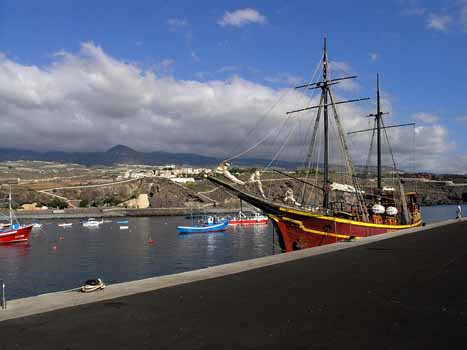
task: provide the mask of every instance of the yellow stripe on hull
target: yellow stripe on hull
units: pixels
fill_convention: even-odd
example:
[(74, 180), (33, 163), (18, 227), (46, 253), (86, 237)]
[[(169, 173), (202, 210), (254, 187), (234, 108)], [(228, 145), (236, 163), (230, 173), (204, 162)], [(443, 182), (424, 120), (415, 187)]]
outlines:
[[(291, 219), (286, 217), (282, 217), (282, 220), (290, 222), (297, 224), (300, 228), (302, 230), (305, 232), (310, 233), (321, 235), (338, 238), (343, 239), (350, 239), (351, 236), (337, 233), (332, 233), (321, 231), (310, 229), (305, 227), (302, 221)], [(354, 237), (358, 239), (361, 237)]]
[(403, 225), (395, 225), (379, 224), (369, 223), (351, 220), (339, 218), (317, 214), (306, 212), (280, 207), (279, 210), (288, 213), (310, 217), (335, 222), (349, 224), (366, 227), (382, 228), (386, 229), (397, 230), (406, 229), (416, 227), (421, 225), (422, 219), (413, 224)]

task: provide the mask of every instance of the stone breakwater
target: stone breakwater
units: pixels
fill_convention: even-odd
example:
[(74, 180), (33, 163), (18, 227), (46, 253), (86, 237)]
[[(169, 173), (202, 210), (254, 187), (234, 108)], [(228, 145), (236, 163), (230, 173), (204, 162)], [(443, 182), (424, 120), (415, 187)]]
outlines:
[[(23, 211), (15, 212), (15, 216), (19, 219), (35, 219), (39, 220), (44, 219), (63, 219), (84, 218), (88, 218), (92, 217), (97, 218), (141, 217), (156, 216), (185, 216), (193, 214), (195, 215), (208, 214), (213, 214), (222, 215), (236, 212), (239, 210), (217, 208), (195, 209), (191, 210), (190, 208), (158, 208), (136, 209), (123, 209), (119, 208), (115, 209), (107, 209), (91, 208), (89, 209), (71, 209), (57, 210)], [(8, 212), (4, 211), (0, 211), (0, 216), (8, 216)]]

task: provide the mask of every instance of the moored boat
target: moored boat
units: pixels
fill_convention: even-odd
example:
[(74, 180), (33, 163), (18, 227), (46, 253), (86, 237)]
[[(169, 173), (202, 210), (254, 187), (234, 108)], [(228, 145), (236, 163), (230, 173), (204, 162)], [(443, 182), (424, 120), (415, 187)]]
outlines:
[(70, 227), (74, 224), (72, 223), (59, 223), (58, 226), (61, 227)]
[(103, 281), (99, 278), (95, 279), (92, 279), (86, 280), (82, 287), (81, 285), (80, 291), (83, 292), (91, 292), (99, 290), (103, 290), (105, 287), (105, 285)]
[(180, 233), (198, 233), (217, 232), (226, 230), (229, 224), (229, 220), (217, 220), (212, 216), (208, 216), (200, 225), (196, 225), (192, 224), (192, 226), (177, 226), (177, 231)]
[(32, 224), (23, 226), (19, 223), (15, 216), (11, 206), (11, 191), (10, 189), (9, 198), (9, 214), (8, 223), (0, 224), (0, 244), (20, 242), (28, 241), (30, 234), (32, 230), (33, 226)]
[(97, 227), (104, 222), (101, 220), (99, 221), (94, 218), (89, 218), (88, 220), (83, 222), (82, 225), (85, 227)]
[[(216, 170), (216, 174), (223, 175), (225, 179), (214, 176), (207, 177), (214, 183), (221, 186), (238, 197), (264, 212), (272, 221), (277, 230), (281, 247), (286, 252), (333, 243), (344, 240), (355, 239), (397, 231), (422, 225), (422, 219), (415, 191), (406, 193), (390, 147), (386, 129), (401, 126), (414, 125), (413, 123), (385, 126), (383, 122), (380, 99), (379, 76), (377, 80), (377, 112), (368, 116), (374, 119), (374, 127), (354, 132), (372, 132), (369, 161), (374, 140), (377, 144), (377, 172), (376, 181), (367, 177), (364, 181), (357, 178), (350, 155), (345, 133), (339, 115), (337, 105), (365, 100), (369, 98), (337, 101), (330, 87), (355, 76), (330, 79), (326, 43), (325, 39), (322, 60), (322, 78), (319, 82), (299, 86), (295, 89), (321, 90), (318, 106), (295, 109), (286, 115), (313, 110), (317, 110), (311, 135), (311, 141), (307, 146), (306, 167), (300, 176), (275, 169), (273, 171), (282, 175), (283, 187), (285, 191), (284, 195), (267, 196), (264, 190), (259, 171), (254, 171), (249, 180), (236, 178), (229, 170), (233, 157), (220, 163)], [(388, 153), (392, 158), (394, 165), (391, 175), (392, 187), (385, 187), (382, 180), (382, 132), (388, 143)], [(335, 125), (336, 147), (341, 152), (340, 156), (332, 152), (330, 145), (331, 121)], [(341, 167), (334, 166), (339, 171), (330, 172), (330, 159), (341, 159), (344, 163)], [(316, 145), (318, 137), (323, 141), (322, 155)], [(297, 199), (293, 189), (300, 191)], [(252, 146), (239, 157), (254, 148)], [(342, 177), (343, 183), (337, 182)]]
[(229, 225), (233, 226), (234, 225), (264, 225), (268, 223), (268, 217), (257, 212), (256, 212), (252, 215), (246, 215), (241, 211), (240, 211), (237, 216), (234, 217), (229, 220)]

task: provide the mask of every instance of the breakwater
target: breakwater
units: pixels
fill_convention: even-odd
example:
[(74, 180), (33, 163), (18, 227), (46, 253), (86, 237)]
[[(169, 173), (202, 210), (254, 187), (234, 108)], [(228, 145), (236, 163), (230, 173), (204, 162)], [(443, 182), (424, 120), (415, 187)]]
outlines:
[[(119, 208), (114, 209), (102, 208), (69, 208), (71, 209), (55, 210), (15, 211), (15, 216), (19, 219), (63, 219), (86, 218), (94, 217), (97, 218), (140, 217), (163, 216), (185, 216), (193, 214), (198, 215), (205, 213), (208, 214), (216, 214), (220, 215), (238, 212), (238, 209), (208, 208), (204, 209), (200, 208), (153, 208), (141, 209)], [(4, 217), (9, 215), (7, 211), (4, 210), (0, 212)]]

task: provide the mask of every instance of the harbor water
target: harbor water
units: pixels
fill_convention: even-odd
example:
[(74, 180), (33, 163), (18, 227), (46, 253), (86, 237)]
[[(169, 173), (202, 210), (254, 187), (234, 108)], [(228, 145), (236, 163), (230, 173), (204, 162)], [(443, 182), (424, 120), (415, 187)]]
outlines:
[[(101, 278), (108, 284), (176, 273), (279, 253), (279, 248), (273, 246), (273, 225), (233, 226), (223, 232), (179, 235), (175, 228), (179, 225), (191, 225), (191, 220), (181, 217), (137, 217), (128, 219), (128, 224), (119, 224), (115, 221), (103, 223), (97, 227), (84, 227), (79, 220), (65, 220), (73, 226), (59, 227), (64, 221), (53, 220), (36, 222), (42, 223), (42, 227), (33, 229), (29, 242), (0, 245), (0, 279), (4, 280), (7, 286), (8, 299), (11, 299), (76, 288), (89, 278)], [(119, 226), (129, 226), (125, 230)]]
[[(79, 220), (66, 220), (73, 226), (67, 227), (58, 226), (62, 221), (42, 221), (42, 227), (33, 229), (29, 242), (16, 244), (0, 245), (0, 278), (6, 282), (8, 299), (13, 299), (75, 288), (79, 287), (86, 279), (101, 278), (108, 284), (123, 282), (151, 277), (171, 274), (279, 253), (277, 238), (274, 238), (272, 225), (241, 226), (229, 227), (225, 232), (181, 235), (176, 232), (177, 225), (191, 225), (191, 220), (181, 217), (139, 217), (128, 219), (127, 229), (122, 229), (116, 221), (105, 222), (97, 227), (84, 227)], [(455, 218), (457, 206), (435, 206), (422, 208), (425, 223), (431, 223)], [(467, 206), (462, 209), (467, 216)]]

